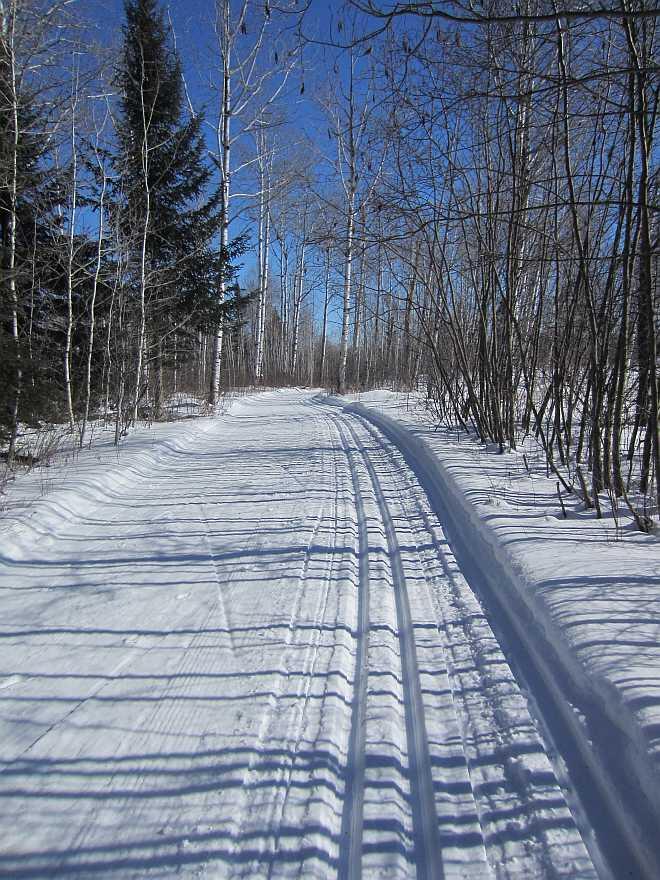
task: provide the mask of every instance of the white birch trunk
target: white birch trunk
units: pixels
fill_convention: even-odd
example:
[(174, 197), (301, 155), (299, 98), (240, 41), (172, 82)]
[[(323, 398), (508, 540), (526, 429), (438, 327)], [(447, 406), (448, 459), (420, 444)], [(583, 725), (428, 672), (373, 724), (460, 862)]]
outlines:
[(140, 307), (135, 386), (133, 402), (133, 424), (137, 423), (143, 372), (145, 371), (146, 357), (146, 297), (147, 275), (147, 242), (150, 223), (150, 200), (149, 169), (148, 128), (143, 104), (143, 130), (142, 163), (143, 178), (145, 190), (145, 214), (143, 220), (140, 255), (140, 276), (139, 285)]
[(292, 329), (291, 377), (294, 378), (296, 373), (298, 358), (299, 336), (300, 314), (303, 296), (304, 281), (305, 251), (305, 244), (303, 243), (301, 250), (299, 273), (296, 284), (294, 284), (294, 295)]
[[(223, 31), (222, 35), (223, 81), (220, 115), (217, 128), (217, 146), (220, 159), (220, 170), (221, 180), (220, 192), (221, 248), (225, 253), (229, 243), (230, 162), (231, 158), (231, 79), (230, 55), (231, 47), (230, 22), (230, 0), (222, 0)], [(224, 323), (220, 322), (214, 334), (209, 404), (212, 408), (217, 404), (219, 395), (223, 342)], [(218, 295), (220, 303), (224, 303), (226, 294), (226, 284), (222, 278), (219, 285)]]
[(348, 213), (347, 222), (343, 295), (343, 311), (338, 378), (338, 390), (341, 395), (345, 391), (350, 317), (352, 268), (354, 237), (354, 194), (350, 192), (347, 207)]
[(319, 383), (323, 386), (324, 380), (325, 364), (327, 344), (327, 324), (329, 301), (330, 253), (328, 248), (326, 252), (325, 281), (323, 314), (322, 321), (322, 330), (320, 358), (319, 377)]
[(99, 204), (99, 225), (97, 239), (97, 251), (90, 307), (90, 322), (86, 370), (85, 405), (84, 414), (80, 432), (80, 446), (83, 446), (86, 429), (89, 418), (91, 395), (91, 377), (95, 335), (95, 311), (101, 267), (104, 232), (104, 220), (105, 198), (107, 182), (105, 172), (103, 172), (102, 186)]
[(11, 329), (16, 361), (16, 384), (12, 414), (11, 432), (7, 458), (10, 463), (14, 457), (18, 433), (19, 411), (23, 374), (20, 353), (18, 315), (18, 293), (16, 279), (16, 214), (18, 179), (18, 153), (19, 131), (17, 83), (14, 46), (15, 2), (11, 2), (8, 15), (3, 5), (2, 37), (6, 44), (5, 50), (9, 57), (10, 71), (12, 130), (9, 194), (8, 251), (6, 258), (11, 316)]
[(72, 387), (71, 364), (73, 324), (73, 272), (75, 241), (75, 229), (77, 210), (77, 165), (76, 122), (77, 94), (78, 85), (77, 78), (74, 73), (75, 82), (73, 88), (71, 110), (71, 161), (72, 165), (71, 196), (71, 209), (70, 213), (67, 270), (67, 316), (64, 361), (64, 377), (69, 428), (72, 435), (75, 431), (75, 421), (73, 407), (73, 392)]
[(259, 254), (259, 284), (257, 310), (257, 330), (255, 368), (255, 378), (257, 382), (262, 382), (264, 373), (265, 341), (266, 307), (269, 269), (270, 223), (269, 200), (269, 183), (267, 172), (263, 175), (260, 199), (260, 231)]

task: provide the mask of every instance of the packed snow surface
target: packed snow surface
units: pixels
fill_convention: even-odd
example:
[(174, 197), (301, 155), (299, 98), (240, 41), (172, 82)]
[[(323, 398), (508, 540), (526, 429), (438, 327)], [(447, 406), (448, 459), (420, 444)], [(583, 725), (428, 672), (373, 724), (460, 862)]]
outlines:
[[(311, 392), (291, 390), (248, 397), (223, 415), (140, 430), (127, 440), (118, 458), (104, 448), (79, 455), (73, 470), (0, 526), (0, 875), (13, 877), (158, 877), (595, 878), (590, 829), (477, 597), (454, 555), (441, 514), (410, 455), (387, 426)], [(27, 475), (23, 485), (34, 492), (38, 476)], [(560, 602), (570, 583), (554, 591)], [(10, 491), (20, 497), (21, 480)]]

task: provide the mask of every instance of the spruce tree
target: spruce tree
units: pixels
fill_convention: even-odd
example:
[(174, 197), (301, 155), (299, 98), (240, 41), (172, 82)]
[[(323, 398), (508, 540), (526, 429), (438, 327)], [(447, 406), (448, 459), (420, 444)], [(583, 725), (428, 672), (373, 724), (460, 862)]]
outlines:
[(40, 50), (24, 34), (29, 32), (30, 8), (0, 10), (0, 442), (9, 441), (9, 459), (14, 452), (19, 422), (34, 424), (42, 417), (56, 417), (47, 359), (39, 357), (47, 331), (43, 315), (48, 306), (49, 293), (40, 282), (44, 269), (52, 257), (49, 250), (55, 206), (58, 200), (57, 185), (49, 160), (47, 140), (43, 135), (48, 126), (47, 116), (38, 96), (44, 84), (37, 74), (30, 80), (20, 74), (31, 50), (33, 60)]
[(240, 244), (224, 254), (213, 243), (219, 226), (216, 195), (209, 193), (213, 171), (205, 159), (206, 149), (201, 130), (203, 116), (186, 114), (180, 61), (170, 39), (158, 0), (126, 0), (123, 52), (116, 78), (121, 97), (121, 118), (118, 131), (120, 149), (115, 161), (121, 182), (123, 216), (127, 234), (143, 230), (143, 242), (133, 245), (134, 253), (144, 247), (146, 266), (146, 345), (153, 368), (155, 417), (160, 417), (162, 409), (162, 370), (170, 333), (207, 326), (221, 319), (221, 308), (216, 293), (221, 275), (232, 277), (231, 257), (241, 252)]

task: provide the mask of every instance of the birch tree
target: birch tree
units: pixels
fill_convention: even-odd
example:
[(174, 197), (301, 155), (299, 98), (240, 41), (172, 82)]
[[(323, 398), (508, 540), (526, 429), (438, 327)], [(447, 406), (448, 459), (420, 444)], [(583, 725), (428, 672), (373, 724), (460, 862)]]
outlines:
[(336, 383), (340, 394), (345, 390), (347, 369), (356, 239), (356, 225), (359, 214), (365, 212), (383, 167), (387, 151), (384, 126), (376, 127), (376, 107), (374, 71), (365, 61), (363, 53), (354, 48), (350, 48), (341, 68), (336, 63), (335, 68), (340, 87), (324, 102), (329, 124), (329, 135), (335, 141), (336, 157), (331, 164), (338, 177), (341, 199), (334, 209), (342, 216), (343, 228), (342, 243), (344, 260), (340, 352)]
[[(273, 6), (252, 0), (215, 0), (215, 30), (219, 68), (215, 88), (217, 99), (217, 113), (214, 130), (215, 148), (213, 158), (219, 177), (220, 250), (226, 252), (229, 245), (231, 224), (250, 201), (260, 197), (261, 184), (257, 193), (237, 189), (233, 182), (261, 160), (260, 145), (265, 145), (258, 133), (268, 112), (284, 92), (296, 62), (296, 49), (284, 39), (282, 16), (291, 25), (287, 13), (295, 14), (295, 3)], [(209, 405), (215, 406), (219, 396), (224, 333), (224, 323), (220, 321), (214, 331), (209, 396)], [(235, 160), (237, 147), (244, 145), (251, 134), (258, 151)], [(227, 292), (225, 283), (221, 280), (217, 292), (220, 304), (224, 303)], [(234, 213), (232, 205), (236, 203), (240, 204)]]
[(118, 73), (122, 113), (119, 129), (121, 151), (117, 157), (117, 173), (122, 175), (121, 192), (124, 198), (125, 229), (139, 229), (135, 286), (137, 290), (138, 312), (133, 419), (138, 417), (140, 401), (146, 387), (145, 368), (150, 357), (153, 367), (153, 409), (156, 419), (163, 415), (163, 377), (168, 345), (181, 330), (194, 332), (200, 322), (206, 327), (220, 318), (221, 306), (214, 294), (215, 285), (226, 285), (232, 274), (230, 259), (241, 249), (224, 243), (219, 253), (214, 246), (214, 237), (224, 224), (222, 211), (218, 212), (216, 198), (209, 191), (212, 169), (205, 159), (206, 150), (201, 132), (202, 116), (186, 114), (180, 62), (166, 30), (163, 12), (155, 0), (134, 0), (126, 5), (127, 22), (123, 57)]
[(0, 364), (0, 399), (2, 408), (0, 431), (8, 441), (8, 461), (15, 455), (20, 420), (31, 421), (44, 403), (45, 388), (35, 375), (43, 366), (36, 362), (31, 344), (35, 303), (34, 297), (44, 256), (36, 242), (50, 222), (50, 210), (57, 199), (52, 158), (53, 140), (61, 117), (57, 91), (63, 80), (63, 46), (68, 24), (64, 17), (65, 1), (42, 4), (32, 0), (0, 0), (0, 260), (3, 292), (0, 331), (3, 355)]

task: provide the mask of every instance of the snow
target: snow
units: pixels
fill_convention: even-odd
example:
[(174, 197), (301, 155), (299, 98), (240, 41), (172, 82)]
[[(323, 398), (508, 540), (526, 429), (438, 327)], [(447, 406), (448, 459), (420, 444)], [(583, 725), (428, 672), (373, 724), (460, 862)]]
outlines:
[(651, 876), (660, 875), (656, 836), (660, 821), (660, 543), (657, 537), (639, 534), (620, 512), (618, 528), (611, 513), (599, 522), (592, 511), (580, 510), (576, 499), (563, 496), (569, 517), (564, 520), (553, 481), (529, 451), (500, 455), (469, 438), (437, 428), (417, 397), (384, 391), (361, 394), (356, 408), (390, 433), (437, 489), (436, 507), (448, 508), (453, 541), (474, 564), (473, 581), (498, 592), (504, 613), (508, 609), (517, 636), (532, 651), (549, 686), (559, 692), (575, 737), (582, 746), (581, 759), (594, 765), (594, 777)]
[[(656, 542), (631, 535), (609, 543), (592, 519), (576, 514), (563, 524), (541, 478), (534, 479), (537, 507), (522, 502), (530, 487), (512, 475), (518, 497), (499, 485), (501, 463), (467, 440), (458, 443), (425, 427), (400, 396), (378, 393), (366, 398), (370, 411), (347, 409), (319, 393), (288, 389), (241, 398), (225, 413), (139, 429), (126, 438), (118, 454), (105, 439), (47, 470), (22, 475), (8, 488), (6, 517), (0, 525), (0, 876), (368, 877), (523, 878), (609, 876), (590, 819), (544, 724), (545, 694), (515, 666), (520, 659), (507, 636), (507, 614), (528, 594), (530, 634), (559, 651), (567, 672), (593, 682), (593, 702), (621, 707), (620, 726), (638, 732), (624, 768), (657, 760), (647, 733), (657, 717), (657, 604)], [(501, 622), (479, 599), (488, 545), (506, 581)], [(577, 702), (569, 749), (577, 749), (589, 708)], [(474, 565), (464, 558), (469, 525), (474, 533)], [(600, 642), (617, 638), (616, 654)]]

